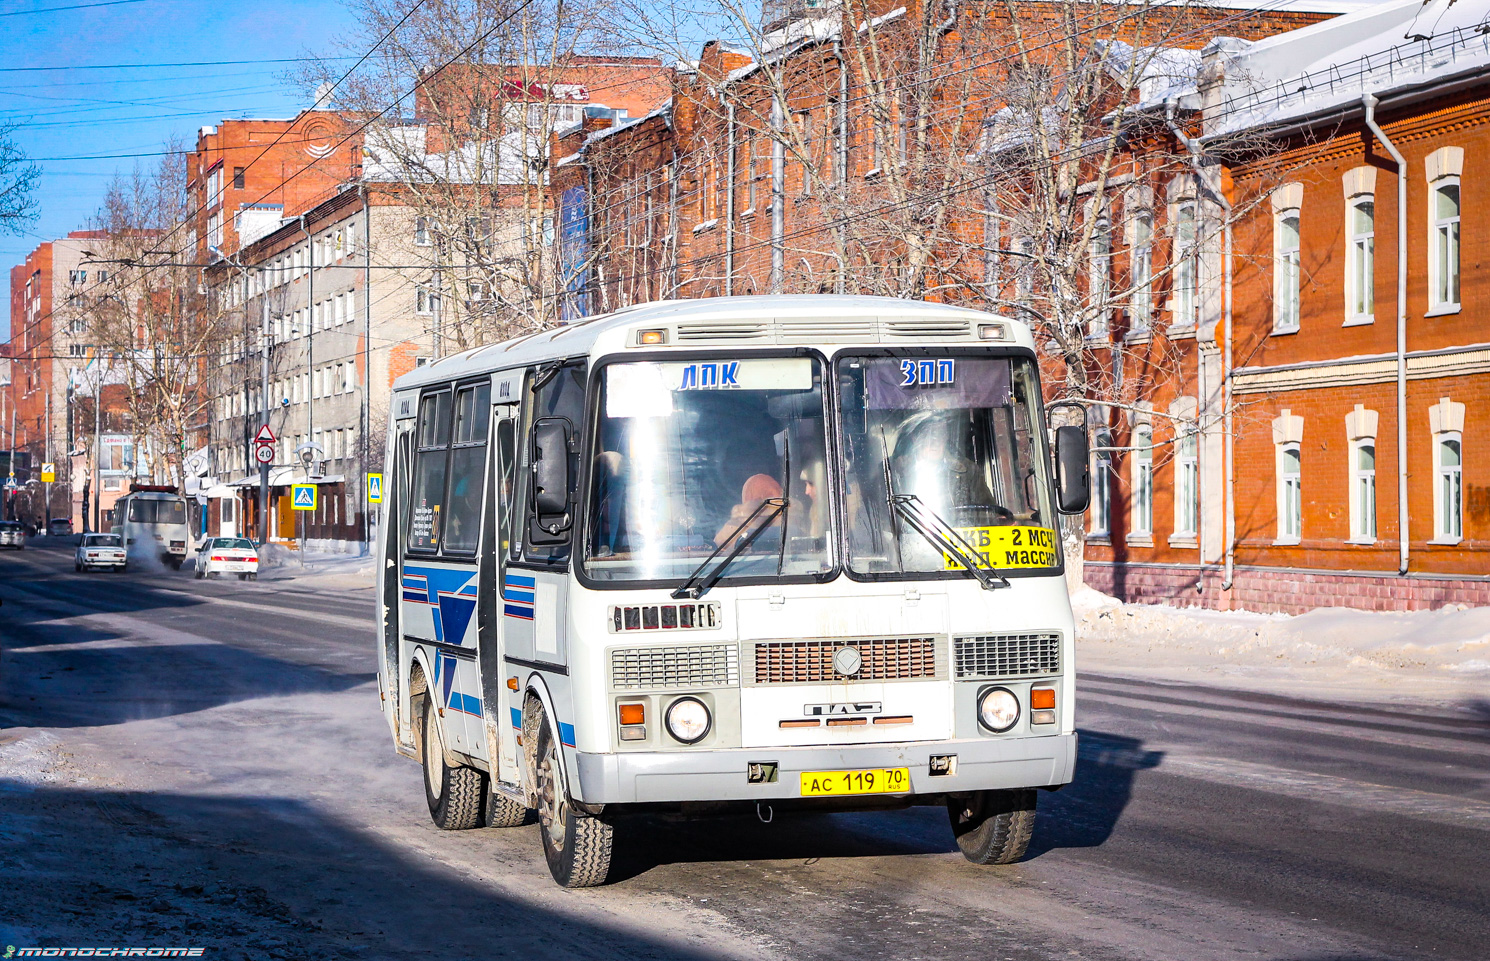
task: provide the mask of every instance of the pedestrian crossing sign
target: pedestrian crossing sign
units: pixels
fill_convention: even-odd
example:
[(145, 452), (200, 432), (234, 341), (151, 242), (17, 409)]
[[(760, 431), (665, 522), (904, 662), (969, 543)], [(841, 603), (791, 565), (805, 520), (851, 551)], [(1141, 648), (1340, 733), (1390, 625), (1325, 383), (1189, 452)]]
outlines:
[(369, 504), (375, 504), (382, 503), (383, 499), (383, 475), (380, 473), (369, 473), (367, 476), (367, 500)]
[(298, 484), (292, 486), (292, 507), (296, 510), (315, 510), (317, 505), (316, 485), (310, 484)]
[(42, 464), (41, 477), (41, 481), (50, 483), (55, 481), (55, 463), (50, 462), (46, 462)]

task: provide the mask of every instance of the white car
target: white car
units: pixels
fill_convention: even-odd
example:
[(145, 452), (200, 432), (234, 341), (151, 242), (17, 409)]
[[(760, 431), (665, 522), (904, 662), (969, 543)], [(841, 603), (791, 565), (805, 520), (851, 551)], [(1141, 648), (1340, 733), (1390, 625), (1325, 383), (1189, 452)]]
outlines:
[(0, 547), (6, 547), (16, 549), (24, 549), (26, 538), (25, 528), (21, 523), (12, 521), (0, 521)]
[(119, 534), (90, 533), (83, 535), (75, 552), (75, 570), (81, 571), (105, 568), (111, 568), (119, 572), (126, 570), (127, 555)]
[(225, 573), (236, 574), (240, 580), (256, 580), (259, 563), (257, 551), (252, 541), (246, 538), (219, 537), (209, 539), (199, 548), (196, 560), (195, 578), (216, 578)]

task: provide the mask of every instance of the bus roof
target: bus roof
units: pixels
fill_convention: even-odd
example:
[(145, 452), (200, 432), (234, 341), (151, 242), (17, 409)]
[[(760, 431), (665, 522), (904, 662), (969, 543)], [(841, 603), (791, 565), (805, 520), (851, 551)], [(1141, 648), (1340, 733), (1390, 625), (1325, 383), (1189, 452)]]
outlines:
[(627, 308), (574, 323), (448, 356), (397, 378), (395, 391), (566, 357), (592, 354), (600, 341), (601, 350), (621, 348), (629, 342), (627, 334), (635, 329), (668, 328), (667, 348), (767, 347), (775, 345), (882, 344), (917, 346), (922, 344), (993, 343), (978, 340), (977, 321), (997, 320), (1007, 325), (1008, 337), (997, 343), (1034, 349), (1029, 330), (1017, 320), (969, 308), (893, 298), (818, 294), (814, 295), (745, 296), (662, 301)]

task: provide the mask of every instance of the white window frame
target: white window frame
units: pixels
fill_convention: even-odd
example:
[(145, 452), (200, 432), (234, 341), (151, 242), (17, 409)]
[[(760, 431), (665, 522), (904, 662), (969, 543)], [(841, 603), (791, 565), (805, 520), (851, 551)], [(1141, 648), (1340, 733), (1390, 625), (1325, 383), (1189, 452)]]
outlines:
[[(1455, 313), (1461, 309), (1462, 291), (1462, 209), (1463, 201), (1460, 176), (1454, 174), (1439, 177), (1430, 183), (1428, 208), (1429, 224), (1429, 313)], [(1457, 214), (1447, 217), (1438, 217), (1438, 194), (1451, 187), (1457, 196)]]
[[(1301, 442), (1289, 441), (1276, 445), (1277, 513), (1277, 531), (1275, 544), (1299, 544), (1302, 538), (1302, 473)], [(1287, 470), (1290, 459), (1297, 468), (1291, 472)]]
[[(1349, 483), (1350, 543), (1363, 544), (1375, 543), (1377, 536), (1376, 441), (1375, 437), (1364, 437), (1351, 440), (1348, 446), (1349, 466)], [(1362, 451), (1367, 449), (1371, 450), (1372, 466), (1369, 470), (1360, 465)]]
[[(1301, 214), (1298, 205), (1276, 209), (1274, 220), (1274, 265), (1273, 334), (1295, 333), (1301, 328)], [(1294, 222), (1294, 236), (1289, 247), (1285, 237), (1285, 225), (1290, 219)]]
[(1112, 241), (1110, 220), (1104, 215), (1097, 218), (1088, 250), (1088, 303), (1092, 314), (1086, 337), (1093, 339), (1105, 339), (1109, 334), (1109, 303), (1111, 287)]
[(428, 218), (421, 216), (416, 216), (414, 226), (414, 245), (420, 247), (425, 247), (432, 246), (433, 242), (429, 230)]
[(1092, 478), (1091, 507), (1088, 536), (1094, 538), (1108, 538), (1111, 532), (1111, 486), (1112, 452), (1099, 449), (1113, 446), (1111, 432), (1100, 430), (1095, 434), (1096, 442), (1092, 455), (1091, 474)]
[(1130, 220), (1130, 264), (1129, 333), (1134, 334), (1145, 334), (1151, 329), (1153, 308), (1153, 291), (1152, 287), (1153, 271), (1153, 215), (1151, 210), (1142, 210), (1135, 213)]
[(1174, 536), (1192, 538), (1198, 535), (1199, 519), (1199, 432), (1193, 426), (1185, 425), (1177, 433), (1173, 460), (1174, 468)]
[[(1462, 431), (1439, 431), (1433, 435), (1434, 487), (1434, 535), (1432, 544), (1459, 544), (1463, 538), (1463, 450)], [(1458, 454), (1458, 464), (1445, 464), (1443, 455), (1448, 444), (1454, 444)]]
[(1132, 488), (1129, 535), (1138, 538), (1151, 538), (1153, 534), (1153, 491), (1153, 430), (1149, 424), (1139, 424), (1133, 429), (1130, 454), (1132, 458), (1131, 478)]
[(1178, 329), (1187, 330), (1197, 326), (1199, 310), (1199, 207), (1193, 199), (1186, 199), (1174, 205), (1173, 249), (1171, 258), (1173, 263), (1173, 278), (1171, 298), (1171, 325)]
[[(1375, 238), (1375, 194), (1363, 193), (1350, 198), (1346, 206), (1346, 243), (1347, 247), (1345, 297), (1345, 325), (1369, 324), (1374, 322)], [(1370, 206), (1369, 230), (1356, 230), (1357, 212), (1364, 206)]]

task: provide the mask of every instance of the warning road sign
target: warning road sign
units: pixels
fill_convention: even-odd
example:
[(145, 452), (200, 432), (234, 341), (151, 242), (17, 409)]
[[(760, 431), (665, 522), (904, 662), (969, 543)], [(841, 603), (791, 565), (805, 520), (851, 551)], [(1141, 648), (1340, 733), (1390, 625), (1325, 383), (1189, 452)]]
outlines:
[(44, 462), (41, 469), (41, 480), (44, 482), (55, 482), (55, 464), (50, 462)]
[(254, 444), (263, 445), (271, 445), (276, 442), (276, 438), (268, 424), (264, 424), (260, 428), (255, 437)]
[(317, 487), (312, 484), (298, 484), (292, 486), (292, 507), (296, 510), (315, 510), (317, 505)]
[(261, 464), (271, 464), (275, 457), (275, 450), (271, 445), (256, 445), (255, 452), (256, 460)]
[(380, 473), (369, 473), (367, 476), (367, 500), (369, 504), (383, 503), (383, 475)]

